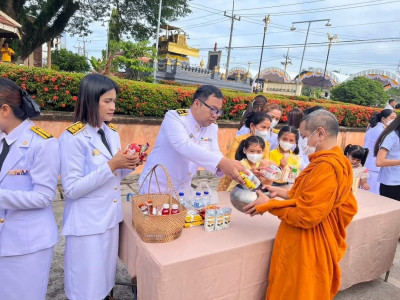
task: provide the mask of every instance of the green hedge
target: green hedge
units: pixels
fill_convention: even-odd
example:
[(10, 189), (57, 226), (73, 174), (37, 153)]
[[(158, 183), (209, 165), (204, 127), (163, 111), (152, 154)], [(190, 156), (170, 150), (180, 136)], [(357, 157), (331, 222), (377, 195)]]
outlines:
[[(1, 76), (14, 80), (31, 94), (44, 110), (59, 111), (73, 111), (80, 81), (85, 75), (78, 73), (57, 72), (49, 69), (18, 66), (0, 63), (0, 72)], [(196, 87), (189, 87), (149, 83), (113, 78), (120, 85), (121, 93), (118, 98), (116, 113), (135, 116), (163, 117), (167, 110), (189, 107)], [(320, 105), (335, 114), (341, 126), (358, 127), (365, 127), (373, 111), (381, 109), (340, 103), (333, 103), (324, 99), (314, 100), (301, 96), (301, 102), (298, 98), (279, 95), (266, 95), (270, 103), (278, 103), (284, 110), (282, 121), (286, 122), (288, 112), (295, 107), (303, 109), (316, 105)], [(229, 91), (224, 91), (224, 114), (222, 119), (239, 120), (248, 103), (254, 98), (254, 94)]]

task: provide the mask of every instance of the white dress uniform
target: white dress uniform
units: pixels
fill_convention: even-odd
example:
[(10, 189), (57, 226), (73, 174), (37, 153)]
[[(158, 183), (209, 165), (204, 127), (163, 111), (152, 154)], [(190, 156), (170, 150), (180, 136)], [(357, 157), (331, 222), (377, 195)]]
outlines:
[(383, 123), (378, 122), (376, 126), (367, 130), (364, 139), (364, 148), (369, 148), (369, 153), (367, 157), (366, 161), (364, 165), (369, 171), (369, 177), (367, 181), (370, 187), (370, 192), (374, 193), (379, 195), (379, 190), (380, 182), (378, 181), (378, 177), (380, 168), (376, 166), (376, 158), (374, 155), (374, 148), (377, 141), (381, 133), (384, 131), (385, 127)]
[[(177, 192), (184, 192), (186, 196), (191, 193), (191, 180), (200, 166), (207, 170), (222, 177), (222, 172), (217, 171), (217, 166), (223, 156), (219, 149), (218, 138), (218, 127), (215, 123), (207, 127), (201, 127), (194, 118), (190, 109), (182, 109), (177, 111), (173, 110), (167, 112), (163, 121), (154, 147), (146, 162), (143, 170), (139, 179), (139, 186), (143, 184), (139, 193), (148, 193), (148, 180), (142, 184), (146, 176), (156, 164), (162, 164), (168, 171), (174, 186)], [(167, 181), (166, 177), (161, 169), (157, 169), (157, 176), (160, 184), (161, 192), (165, 192)], [(156, 182), (153, 178), (150, 189), (150, 193), (159, 193)]]
[(7, 135), (3, 132), (0, 133), (0, 152), (2, 151), (4, 138), (10, 147), (1, 169), (0, 176), (0, 299), (14, 300), (29, 299), (37, 300), (45, 299), (54, 245), (58, 242), (58, 232), (52, 206), (56, 193), (57, 182), (60, 166), (59, 146), (57, 140), (48, 133), (34, 125), (28, 118)]
[[(66, 296), (70, 299), (88, 300), (105, 298), (115, 284), (115, 276), (118, 253), (118, 246), (119, 224), (122, 220), (122, 215), (120, 185), (121, 179), (129, 174), (133, 170), (118, 170), (111, 172), (108, 163), (112, 156), (102, 141), (97, 128), (77, 122), (68, 127), (59, 139), (61, 155), (61, 178), (66, 198), (62, 233), (66, 236), (65, 259), (65, 288)], [(113, 156), (121, 149), (120, 138), (114, 126), (102, 124), (103, 129)]]

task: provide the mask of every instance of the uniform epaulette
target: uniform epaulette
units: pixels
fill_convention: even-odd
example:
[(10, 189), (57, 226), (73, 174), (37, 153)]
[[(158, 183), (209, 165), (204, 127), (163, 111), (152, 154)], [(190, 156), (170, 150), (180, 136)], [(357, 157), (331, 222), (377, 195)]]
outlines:
[(117, 131), (117, 127), (112, 123), (108, 123), (108, 127), (114, 131)]
[(43, 129), (39, 127), (35, 126), (31, 126), (30, 129), (34, 132), (40, 136), (45, 139), (51, 138), (53, 137), (52, 134), (51, 134)]
[(178, 109), (176, 110), (179, 115), (182, 116), (188, 115), (189, 113), (188, 109)]
[(66, 130), (70, 132), (71, 134), (75, 135), (84, 129), (86, 125), (79, 121), (75, 123), (74, 123), (66, 128)]

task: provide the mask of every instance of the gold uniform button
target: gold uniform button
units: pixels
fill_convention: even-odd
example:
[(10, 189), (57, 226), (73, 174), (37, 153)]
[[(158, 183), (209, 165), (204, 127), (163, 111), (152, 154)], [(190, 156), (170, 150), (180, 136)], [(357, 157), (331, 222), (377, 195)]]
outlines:
[(114, 190), (117, 190), (119, 188), (116, 186), (115, 185)]
[(114, 203), (117, 203), (117, 199), (114, 199)]
[(0, 223), (4, 223), (5, 221), (2, 217), (0, 220)]

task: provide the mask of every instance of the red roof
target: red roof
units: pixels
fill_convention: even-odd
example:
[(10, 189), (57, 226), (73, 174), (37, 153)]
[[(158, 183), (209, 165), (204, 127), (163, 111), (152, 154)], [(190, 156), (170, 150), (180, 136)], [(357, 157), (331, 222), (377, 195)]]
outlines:
[(18, 28), (18, 26), (17, 26), (13, 23), (11, 22), (1, 15), (0, 16), (0, 23), (3, 24), (10, 26), (14, 28)]

